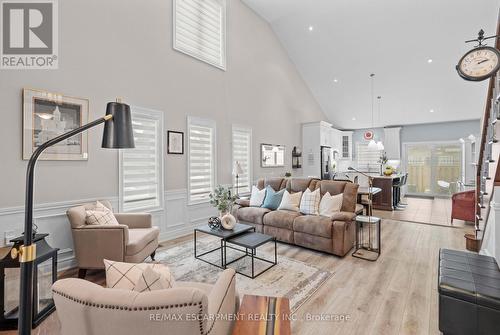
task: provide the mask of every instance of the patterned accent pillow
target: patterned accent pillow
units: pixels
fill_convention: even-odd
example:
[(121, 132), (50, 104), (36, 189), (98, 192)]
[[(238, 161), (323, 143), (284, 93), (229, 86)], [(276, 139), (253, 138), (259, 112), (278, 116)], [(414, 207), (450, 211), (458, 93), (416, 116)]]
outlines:
[(140, 264), (132, 263), (118, 262), (105, 259), (104, 260), (106, 275), (106, 284), (108, 288), (116, 288), (120, 289), (133, 290), (140, 278), (144, 270), (148, 267), (160, 274), (173, 286), (175, 285), (175, 281), (167, 266), (157, 263), (138, 263)]
[(109, 208), (104, 205), (99, 201), (96, 201), (96, 203), (93, 210), (99, 211), (103, 211), (105, 212), (112, 211)]
[(319, 215), (319, 205), (321, 197), (319, 189), (315, 189), (317, 190), (311, 192), (310, 189), (306, 189), (302, 196), (300, 204), (300, 212), (307, 215)]
[(92, 210), (86, 210), (86, 219), (85, 223), (88, 225), (117, 225), (119, 224), (114, 215), (110, 210), (106, 211)]
[(132, 291), (143, 292), (156, 290), (167, 289), (172, 287), (172, 283), (165, 276), (149, 267), (146, 267), (139, 278), (134, 287)]

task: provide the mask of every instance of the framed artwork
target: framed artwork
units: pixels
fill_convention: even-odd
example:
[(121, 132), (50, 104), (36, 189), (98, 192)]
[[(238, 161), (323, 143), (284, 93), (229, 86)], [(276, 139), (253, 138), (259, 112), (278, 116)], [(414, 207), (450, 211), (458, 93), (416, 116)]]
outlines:
[(184, 154), (184, 134), (183, 132), (173, 131), (167, 131), (167, 153), (170, 154)]
[[(62, 134), (77, 128), (88, 123), (89, 111), (89, 99), (65, 96), (61, 94), (31, 89), (23, 89), (23, 160), (29, 160), (32, 154), (41, 144)], [(44, 160), (88, 160), (88, 136), (86, 131), (68, 139), (49, 148), (43, 152), (39, 159)]]
[(285, 167), (285, 145), (261, 144), (261, 167)]

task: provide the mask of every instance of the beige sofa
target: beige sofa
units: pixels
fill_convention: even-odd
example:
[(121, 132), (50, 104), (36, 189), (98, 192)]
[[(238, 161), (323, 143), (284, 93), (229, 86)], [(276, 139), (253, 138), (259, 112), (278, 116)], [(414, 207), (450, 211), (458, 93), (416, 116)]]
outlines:
[(327, 192), (333, 195), (343, 193), (343, 202), (341, 210), (332, 217), (306, 215), (296, 212), (284, 210), (271, 210), (259, 207), (249, 207), (249, 200), (238, 200), (233, 212), (239, 221), (253, 225), (257, 231), (274, 236), (280, 241), (330, 253), (340, 256), (344, 256), (352, 249), (355, 239), (355, 225), (353, 221), (356, 215), (357, 205), (356, 207), (358, 184), (342, 181), (320, 180), (309, 178), (268, 178), (258, 180), (256, 187), (260, 189), (270, 186), (277, 191), (285, 188), (292, 193), (304, 191), (308, 188), (314, 190), (319, 188), (322, 196)]
[[(150, 214), (142, 213), (114, 213), (119, 225), (85, 225), (86, 214), (85, 210), (94, 208), (95, 203), (90, 203), (68, 209), (67, 214), (71, 227), (74, 245), (75, 254), (79, 270), (79, 277), (83, 278), (87, 269), (104, 269), (103, 259), (107, 259), (121, 262), (140, 263), (150, 256), (154, 259), (155, 250), (158, 246), (159, 227), (152, 227), (152, 219)], [(110, 202), (102, 199), (100, 202), (107, 207), (112, 210)]]
[(149, 334), (196, 335), (203, 334), (226, 335), (231, 334), (233, 323), (231, 318), (238, 309), (239, 301), (235, 288), (235, 272), (231, 268), (223, 271), (215, 284), (211, 285), (200, 283), (176, 282), (174, 288), (141, 293), (122, 289), (105, 288), (85, 280), (73, 278), (58, 280), (52, 287), (53, 295), (63, 335), (104, 335), (115, 334), (126, 335)]

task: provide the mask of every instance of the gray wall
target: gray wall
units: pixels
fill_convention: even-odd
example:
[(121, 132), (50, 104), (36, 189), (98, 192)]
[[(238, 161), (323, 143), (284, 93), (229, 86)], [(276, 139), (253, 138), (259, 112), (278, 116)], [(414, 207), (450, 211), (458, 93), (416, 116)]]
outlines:
[[(259, 165), (259, 142), (285, 144), (289, 153), (293, 146), (301, 143), (301, 123), (326, 119), (324, 115), (268, 24), (238, 0), (228, 0), (227, 52), (228, 64), (225, 72), (172, 50), (172, 1), (158, 0), (141, 1), (125, 0), (87, 1), (65, 0), (59, 2), (59, 69), (52, 71), (0, 71), (0, 103), (2, 143), (0, 147), (0, 208), (23, 205), (24, 199), (24, 183), (26, 162), (21, 160), (22, 140), (22, 108), (21, 89), (25, 87), (41, 89), (90, 99), (90, 121), (102, 116), (107, 102), (121, 96), (128, 104), (159, 110), (165, 112), (165, 130), (186, 130), (186, 115), (211, 118), (217, 121), (218, 183), (231, 182), (231, 124), (236, 123), (253, 127), (254, 176), (281, 174), (291, 169), (291, 158), (287, 156), (287, 167), (280, 169), (261, 169)], [(100, 149), (102, 127), (89, 130), (89, 160), (84, 162), (38, 162), (35, 201), (41, 203), (114, 196), (118, 195), (118, 152)], [(165, 155), (165, 184), (167, 190), (186, 189), (186, 155)]]

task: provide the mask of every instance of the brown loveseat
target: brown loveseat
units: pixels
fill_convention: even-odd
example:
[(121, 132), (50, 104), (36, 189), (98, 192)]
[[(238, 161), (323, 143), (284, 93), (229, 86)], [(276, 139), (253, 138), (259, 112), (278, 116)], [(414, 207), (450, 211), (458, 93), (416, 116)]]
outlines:
[(334, 254), (340, 256), (346, 255), (353, 246), (355, 238), (355, 225), (353, 221), (355, 217), (358, 184), (343, 181), (321, 180), (310, 178), (268, 178), (258, 180), (256, 187), (260, 189), (269, 186), (277, 191), (285, 188), (291, 193), (305, 191), (308, 187), (311, 191), (319, 188), (322, 196), (327, 192), (333, 195), (344, 193), (341, 211), (332, 217), (306, 215), (296, 212), (285, 210), (271, 210), (259, 207), (249, 207), (249, 200), (238, 200), (234, 212), (238, 220), (256, 226), (256, 231), (274, 236), (280, 241)]

